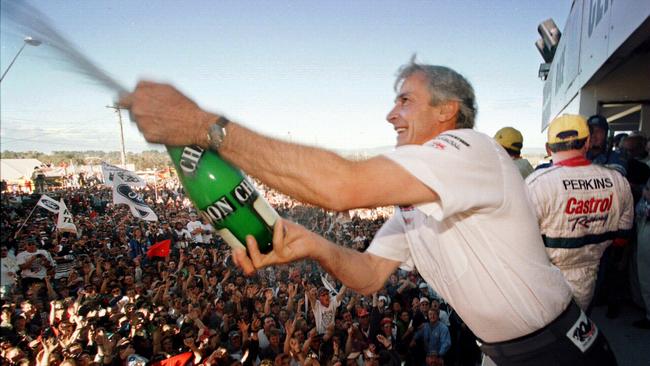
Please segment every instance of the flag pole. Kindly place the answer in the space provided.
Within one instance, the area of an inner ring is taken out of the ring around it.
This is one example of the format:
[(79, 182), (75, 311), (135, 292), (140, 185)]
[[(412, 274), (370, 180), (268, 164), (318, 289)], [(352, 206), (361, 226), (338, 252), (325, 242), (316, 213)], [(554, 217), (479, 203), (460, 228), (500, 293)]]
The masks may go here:
[(16, 239), (18, 235), (35, 210), (38, 205), (38, 201), (37, 203), (30, 212), (28, 216), (22, 224), (17, 231), (14, 236), (14, 239)]
[(157, 170), (158, 169), (154, 168), (154, 186), (156, 202), (156, 204), (158, 200), (158, 196), (157, 179)]

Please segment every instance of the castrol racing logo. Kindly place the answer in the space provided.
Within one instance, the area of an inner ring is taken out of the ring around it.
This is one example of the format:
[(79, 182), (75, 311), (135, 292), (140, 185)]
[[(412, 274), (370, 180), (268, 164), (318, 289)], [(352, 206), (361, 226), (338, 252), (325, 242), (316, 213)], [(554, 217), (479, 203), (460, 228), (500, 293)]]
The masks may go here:
[(583, 198), (569, 197), (566, 203), (564, 213), (569, 216), (569, 222), (571, 225), (571, 230), (574, 231), (578, 228), (590, 228), (594, 225), (598, 224), (602, 225), (607, 221), (613, 202), (613, 194), (611, 194), (607, 197), (595, 197)]

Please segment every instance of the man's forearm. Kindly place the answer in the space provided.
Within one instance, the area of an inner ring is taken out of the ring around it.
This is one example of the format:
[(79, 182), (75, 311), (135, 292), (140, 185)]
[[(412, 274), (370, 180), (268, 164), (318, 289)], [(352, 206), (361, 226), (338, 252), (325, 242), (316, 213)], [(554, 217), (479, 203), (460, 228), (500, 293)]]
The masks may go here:
[(326, 150), (289, 143), (263, 136), (237, 124), (232, 123), (227, 126), (227, 136), (219, 151), (220, 155), (242, 169), (248, 174), (256, 177), (269, 186), (301, 201), (334, 210), (341, 210), (350, 205), (345, 199), (346, 185), (351, 184), (348, 180), (353, 176), (355, 163)]
[(383, 286), (389, 275), (398, 267), (399, 262), (384, 259), (377, 257), (365, 252), (361, 252), (332, 243), (316, 234), (312, 234), (312, 258), (318, 261), (321, 266), (328, 272), (341, 281), (344, 285), (357, 292), (362, 294), (367, 295), (379, 290)]

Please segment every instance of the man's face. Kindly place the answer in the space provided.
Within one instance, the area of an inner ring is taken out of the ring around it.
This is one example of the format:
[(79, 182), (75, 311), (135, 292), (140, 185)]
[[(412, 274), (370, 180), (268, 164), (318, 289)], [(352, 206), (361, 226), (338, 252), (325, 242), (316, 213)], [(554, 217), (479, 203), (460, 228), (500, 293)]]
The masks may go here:
[(397, 314), (401, 312), (401, 305), (398, 301), (392, 303), (392, 308), (393, 312)]
[(328, 292), (321, 292), (319, 295), (319, 299), (322, 305), (326, 307), (328, 307), (330, 302), (330, 297)]
[(415, 144), (420, 145), (431, 139), (439, 134), (443, 131), (439, 122), (440, 112), (440, 107), (430, 106), (431, 95), (427, 87), (427, 79), (424, 74), (420, 72), (416, 72), (404, 80), (396, 97), (394, 106), (387, 116), (387, 121), (392, 124), (397, 134), (396, 146)]
[(235, 284), (240, 287), (243, 287), (245, 280), (243, 276), (238, 276), (235, 280)]
[(124, 283), (127, 285), (131, 285), (135, 282), (134, 281), (132, 276), (125, 276), (124, 279)]
[(428, 311), (428, 317), (430, 322), (433, 323), (437, 322), (439, 319), (439, 312), (436, 310), (432, 309)]
[(272, 335), (269, 339), (269, 343), (274, 346), (277, 347), (279, 345), (280, 341), (280, 336), (278, 335)]
[(268, 331), (275, 326), (275, 322), (273, 318), (267, 317), (264, 321), (264, 327), (265, 331)]
[(641, 139), (635, 136), (636, 137), (629, 137), (623, 140), (623, 142), (621, 145), (621, 150), (625, 152), (629, 158), (643, 158), (645, 148), (642, 143)]
[(367, 314), (359, 317), (358, 317), (360, 325), (361, 325), (365, 328), (369, 323), (369, 315)]
[(605, 130), (599, 127), (592, 127), (590, 130), (590, 145), (589, 143), (590, 148), (593, 147), (603, 147), (605, 146), (606, 134)]
[(403, 322), (407, 323), (410, 319), (409, 313), (405, 311), (401, 313), (400, 318)]
[(438, 301), (434, 300), (432, 300), (430, 306), (431, 309), (438, 310), (440, 309), (440, 305)]
[(420, 311), (424, 314), (426, 314), (430, 307), (430, 303), (426, 301), (421, 301), (419, 305), (420, 307)]

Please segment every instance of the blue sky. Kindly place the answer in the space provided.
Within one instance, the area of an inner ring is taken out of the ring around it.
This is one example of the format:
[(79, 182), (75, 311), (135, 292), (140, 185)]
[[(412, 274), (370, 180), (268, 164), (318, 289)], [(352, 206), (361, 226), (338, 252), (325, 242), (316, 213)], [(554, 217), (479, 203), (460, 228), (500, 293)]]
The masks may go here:
[[(537, 24), (550, 17), (563, 29), (572, 2), (565, 0), (541, 1), (269, 1), (101, 1), (53, 0), (31, 2), (82, 50), (128, 88), (142, 78), (171, 82), (207, 109), (220, 112), (255, 129), (274, 136), (333, 149), (369, 148), (395, 144), (395, 133), (385, 119), (394, 99), (393, 84), (396, 70), (417, 52), (418, 61), (449, 66), (464, 74), (474, 86), (479, 106), (477, 129), (490, 135), (507, 124), (523, 131), (526, 147), (542, 147), (546, 139), (540, 131), (543, 83), (537, 78), (537, 69), (542, 60), (534, 46)], [(116, 96), (73, 72), (47, 45), (34, 47), (26, 47), (0, 86), (1, 149), (14, 151), (93, 150), (118, 150), (120, 145), (117, 117), (112, 110), (105, 108)], [(17, 32), (3, 21), (0, 42), (0, 69), (4, 71), (28, 34)], [(147, 144), (125, 114), (125, 139), (128, 152), (158, 147)]]

